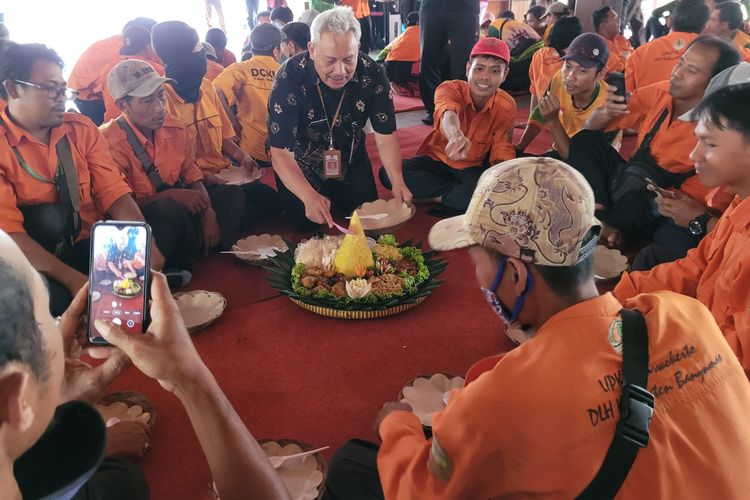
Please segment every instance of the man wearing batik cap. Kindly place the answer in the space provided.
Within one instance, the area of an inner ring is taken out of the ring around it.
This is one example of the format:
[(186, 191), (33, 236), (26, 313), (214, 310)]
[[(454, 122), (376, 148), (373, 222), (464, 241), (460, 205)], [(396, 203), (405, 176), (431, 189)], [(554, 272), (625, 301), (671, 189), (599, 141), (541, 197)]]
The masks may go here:
[[(432, 131), (425, 139), (417, 152), (417, 156), (403, 161), (403, 178), (415, 199), (435, 201), (443, 205), (437, 215), (462, 213), (466, 210), (477, 182), (482, 173), (489, 165), (515, 157), (515, 152), (510, 141), (514, 124), (516, 104), (511, 96), (499, 88), (508, 73), (510, 54), (507, 44), (499, 39), (488, 37), (480, 40), (474, 47), (466, 67), (466, 74), (468, 81), (454, 80), (442, 83), (435, 92), (435, 123)], [(387, 188), (391, 187), (389, 176), (384, 167), (380, 169), (380, 182)]]
[[(523, 153), (544, 127), (548, 128), (552, 137), (554, 150), (544, 155), (567, 160), (569, 152), (570, 139), (583, 128), (588, 118), (595, 110), (606, 102), (607, 87), (604, 81), (609, 53), (607, 42), (603, 37), (593, 33), (584, 33), (574, 38), (563, 57), (563, 66), (552, 78), (547, 91), (530, 114), (527, 125), (517, 146), (518, 153)], [(617, 133), (608, 139), (614, 139)]]
[(107, 86), (121, 112), (120, 116), (101, 126), (101, 130), (109, 145), (112, 156), (133, 191), (133, 196), (153, 230), (159, 249), (165, 257), (167, 269), (192, 271), (195, 258), (201, 253), (207, 254), (213, 248), (226, 249), (236, 240), (246, 199), (240, 187), (221, 185), (204, 186), (202, 173), (195, 161), (195, 144), (189, 135), (185, 124), (165, 111), (165, 90), (163, 85), (172, 80), (160, 76), (148, 62), (137, 60), (126, 60), (114, 67), (107, 78)]
[[(750, 429), (744, 424), (750, 404), (750, 386), (707, 309), (693, 299), (669, 292), (637, 295), (621, 304), (611, 294), (599, 295), (593, 276), (592, 250), (599, 234), (592, 190), (580, 174), (560, 161), (544, 158), (523, 158), (496, 165), (482, 175), (466, 215), (436, 223), (429, 235), (430, 246), (439, 250), (467, 248), (475, 265), (477, 279), (490, 305), (506, 326), (512, 319), (528, 326), (529, 334), (516, 337), (522, 345), (489, 361), (483, 374), (470, 371), (466, 387), (451, 392), (444, 410), (432, 415), (432, 439), (425, 438), (420, 420), (406, 403), (387, 403), (376, 422), (382, 444), (377, 452), (377, 474), (372, 475), (363, 461), (347, 470), (348, 458), (367, 448), (362, 442), (352, 441), (332, 458), (326, 489), (333, 498), (438, 498), (465, 499), (529, 497), (576, 498), (586, 489), (590, 498), (633, 498), (651, 496), (742, 498), (750, 484), (750, 477), (732, 472), (738, 463), (746, 463), (750, 447)], [(627, 434), (646, 447), (639, 447), (621, 435), (619, 429), (637, 430), (644, 434)], [(609, 446), (624, 452), (605, 467)], [(603, 480), (600, 489), (591, 483), (596, 476)], [(640, 328), (629, 323), (643, 318)]]

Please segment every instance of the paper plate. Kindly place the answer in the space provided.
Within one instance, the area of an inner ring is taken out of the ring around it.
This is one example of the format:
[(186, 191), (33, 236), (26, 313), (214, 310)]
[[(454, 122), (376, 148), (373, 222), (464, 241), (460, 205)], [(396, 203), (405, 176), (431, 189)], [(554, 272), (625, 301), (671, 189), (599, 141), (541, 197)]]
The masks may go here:
[(253, 265), (262, 265), (267, 258), (273, 256), (278, 252), (285, 252), (288, 248), (282, 237), (277, 235), (262, 234), (260, 235), (253, 235), (237, 241), (232, 247), (232, 251), (239, 252), (254, 252), (252, 253), (245, 253), (235, 254), (236, 257), (246, 263)]
[(410, 219), (415, 215), (415, 206), (403, 203), (399, 206), (394, 199), (386, 200), (380, 199), (373, 202), (364, 203), (357, 210), (360, 216), (384, 213), (389, 215), (381, 220), (365, 219), (361, 219), (362, 228), (366, 231), (380, 234), (392, 232)]
[[(293, 500), (314, 500), (322, 497), (325, 487), (325, 477), (327, 470), (327, 464), (321, 453), (286, 461), (276, 470), (284, 483)], [(287, 456), (314, 449), (314, 447), (302, 442), (289, 439), (278, 439), (274, 440), (260, 440), (261, 446), (268, 457), (277, 456)]]
[(409, 403), (412, 407), (414, 412), (420, 419), (424, 426), (431, 427), (433, 413), (445, 409), (451, 390), (463, 388), (464, 384), (464, 378), (452, 374), (439, 373), (432, 375), (419, 375), (406, 384), (399, 395), (399, 401)]
[(230, 166), (219, 171), (216, 175), (222, 180), (226, 181), (227, 185), (242, 185), (257, 181), (263, 176), (262, 170), (257, 169), (250, 175), (245, 168)]
[(602, 245), (598, 245), (593, 251), (595, 279), (606, 280), (619, 277), (628, 267), (627, 257), (623, 255), (618, 249), (612, 249)]
[(156, 410), (142, 393), (130, 391), (125, 392), (113, 393), (102, 398), (97, 402), (96, 407), (105, 423), (109, 425), (109, 421), (114, 418), (120, 421), (134, 421), (146, 424), (152, 427), (156, 418)]
[(202, 290), (179, 293), (172, 295), (175, 299), (186, 326), (189, 332), (193, 333), (206, 327), (221, 316), (227, 304), (226, 299), (220, 294), (216, 292), (210, 292)]

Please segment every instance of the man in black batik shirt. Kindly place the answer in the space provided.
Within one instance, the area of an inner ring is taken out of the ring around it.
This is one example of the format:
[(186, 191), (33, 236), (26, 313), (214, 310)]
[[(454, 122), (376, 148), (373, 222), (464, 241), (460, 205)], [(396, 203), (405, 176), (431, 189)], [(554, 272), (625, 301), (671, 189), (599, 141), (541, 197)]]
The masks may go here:
[(312, 230), (322, 223), (333, 224), (331, 209), (347, 216), (361, 204), (377, 199), (377, 191), (370, 161), (365, 148), (364, 124), (370, 119), (381, 160), (393, 183), (393, 194), (397, 201), (411, 201), (411, 194), (402, 180), (400, 147), (394, 132), (396, 128), (395, 114), (387, 80), (381, 68), (368, 56), (359, 52), (360, 27), (351, 10), (340, 6), (316, 16), (311, 28), (312, 39), (307, 51), (290, 58), (277, 72), (269, 100), (268, 132), (272, 161), (276, 174), (277, 186), (288, 218), (298, 230)]

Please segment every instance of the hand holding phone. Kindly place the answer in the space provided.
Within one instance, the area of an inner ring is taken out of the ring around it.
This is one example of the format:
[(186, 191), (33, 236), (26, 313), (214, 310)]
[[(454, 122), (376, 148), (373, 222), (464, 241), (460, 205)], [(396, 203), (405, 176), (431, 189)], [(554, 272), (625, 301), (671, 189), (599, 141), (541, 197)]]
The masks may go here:
[(660, 187), (650, 178), (646, 177), (645, 180), (647, 184), (647, 189), (655, 193), (660, 196), (667, 198), (676, 198), (676, 195), (672, 191), (666, 190)]
[(605, 80), (607, 84), (615, 88), (613, 95), (622, 97), (623, 99), (619, 101), (622, 105), (627, 103), (627, 95), (624, 74), (619, 72), (611, 72)]
[(97, 320), (107, 320), (123, 327), (126, 331), (136, 334), (144, 333), (147, 320), (147, 310), (150, 278), (151, 252), (151, 229), (145, 222), (135, 222), (106, 221), (97, 223), (92, 227), (88, 316), (89, 320), (88, 339), (94, 345), (108, 345), (94, 325)]

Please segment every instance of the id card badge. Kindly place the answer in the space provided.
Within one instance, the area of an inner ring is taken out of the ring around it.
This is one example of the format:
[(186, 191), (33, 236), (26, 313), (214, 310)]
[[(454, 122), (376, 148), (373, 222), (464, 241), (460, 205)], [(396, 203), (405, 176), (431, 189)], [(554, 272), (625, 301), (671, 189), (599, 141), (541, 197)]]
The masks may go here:
[(342, 177), (342, 168), (341, 153), (338, 149), (329, 148), (324, 153), (323, 158), (324, 174), (326, 178), (337, 179)]

